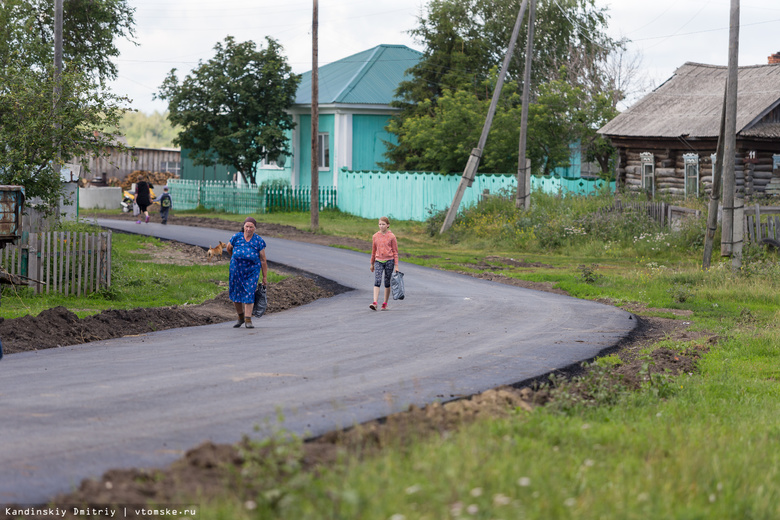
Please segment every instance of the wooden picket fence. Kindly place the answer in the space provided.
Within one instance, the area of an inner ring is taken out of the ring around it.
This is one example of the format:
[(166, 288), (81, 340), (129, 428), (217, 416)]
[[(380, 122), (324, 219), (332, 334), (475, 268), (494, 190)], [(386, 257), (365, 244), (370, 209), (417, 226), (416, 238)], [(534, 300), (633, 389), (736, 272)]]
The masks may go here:
[(659, 224), (664, 227), (672, 227), (675, 222), (679, 222), (683, 217), (690, 216), (699, 217), (702, 211), (673, 205), (664, 202), (648, 201), (624, 201), (617, 198), (611, 207), (605, 208), (597, 212), (602, 214), (614, 212), (622, 212), (627, 210), (640, 211), (645, 212), (648, 216)]
[(754, 244), (758, 244), (767, 239), (780, 243), (780, 207), (776, 206), (761, 207), (757, 204), (753, 206), (745, 206), (744, 211), (744, 222), (745, 232), (744, 236), (747, 241)]
[(0, 253), (0, 265), (5, 272), (22, 277), (38, 293), (58, 293), (68, 295), (85, 295), (111, 286), (111, 232), (92, 233), (76, 232), (47, 232), (43, 233), (25, 233), (19, 244), (6, 246)]

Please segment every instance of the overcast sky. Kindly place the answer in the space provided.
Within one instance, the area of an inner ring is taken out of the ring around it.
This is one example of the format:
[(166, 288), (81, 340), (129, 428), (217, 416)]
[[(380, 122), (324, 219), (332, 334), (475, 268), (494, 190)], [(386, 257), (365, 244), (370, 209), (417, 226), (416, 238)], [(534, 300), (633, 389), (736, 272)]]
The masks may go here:
[[(312, 0), (222, 0), (218, 3), (208, 0), (128, 0), (135, 9), (137, 46), (124, 42), (120, 43), (121, 56), (116, 60), (120, 77), (111, 85), (115, 93), (132, 97), (134, 108), (147, 113), (166, 111), (167, 103), (152, 98), (171, 68), (176, 68), (181, 79), (202, 61), (212, 58), (214, 45), (230, 34), (238, 41), (252, 40), (261, 46), (268, 35), (279, 41), (295, 73), (311, 70), (311, 50)], [(651, 85), (656, 86), (668, 78), (677, 67), (688, 61), (720, 65), (727, 65), (730, 0), (596, 0), (597, 5), (609, 7), (610, 17), (609, 35), (631, 39), (629, 50), (640, 55)], [(381, 44), (401, 44), (423, 50), (406, 32), (414, 27), (426, 0), (319, 0), (319, 66)], [(776, 0), (741, 0), (740, 65), (766, 64), (769, 55), (780, 51), (780, 2)]]

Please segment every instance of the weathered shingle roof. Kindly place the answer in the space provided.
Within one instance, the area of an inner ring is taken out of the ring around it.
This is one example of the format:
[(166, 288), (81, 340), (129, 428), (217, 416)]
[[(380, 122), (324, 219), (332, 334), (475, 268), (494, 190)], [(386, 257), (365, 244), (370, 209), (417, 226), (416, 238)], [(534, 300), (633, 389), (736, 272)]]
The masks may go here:
[[(318, 96), (320, 104), (374, 104), (387, 105), (393, 100), (395, 91), (401, 81), (403, 81), (406, 70), (417, 64), (421, 57), (421, 53), (403, 45), (381, 45), (320, 67), (318, 71)], [(311, 71), (302, 74), (295, 101), (296, 104), (311, 105)]]
[[(689, 63), (680, 66), (671, 78), (599, 130), (600, 134), (616, 137), (668, 137), (689, 136), (693, 138), (717, 137), (719, 131), (728, 67)], [(761, 118), (780, 103), (780, 65), (758, 65), (754, 66), (739, 67), (737, 110), (737, 132), (741, 135), (772, 137), (762, 133), (762, 127), (776, 134), (777, 130), (761, 125), (756, 125)]]

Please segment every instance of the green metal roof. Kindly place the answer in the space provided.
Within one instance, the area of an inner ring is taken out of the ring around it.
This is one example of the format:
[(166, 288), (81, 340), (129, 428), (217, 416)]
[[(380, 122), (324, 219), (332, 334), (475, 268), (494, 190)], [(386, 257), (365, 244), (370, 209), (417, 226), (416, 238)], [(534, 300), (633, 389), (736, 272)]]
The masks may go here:
[[(328, 64), (318, 68), (319, 104), (388, 104), (393, 100), (395, 91), (401, 81), (403, 81), (406, 70), (418, 63), (421, 58), (421, 53), (403, 45), (381, 45)], [(311, 70), (302, 75), (294, 104), (311, 105)]]

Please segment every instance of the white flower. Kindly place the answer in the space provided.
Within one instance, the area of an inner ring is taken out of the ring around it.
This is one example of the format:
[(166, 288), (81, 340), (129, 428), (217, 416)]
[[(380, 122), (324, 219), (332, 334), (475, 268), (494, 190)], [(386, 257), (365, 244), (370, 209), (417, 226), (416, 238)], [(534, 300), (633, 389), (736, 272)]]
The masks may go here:
[(518, 479), (517, 484), (522, 487), (527, 487), (531, 485), (531, 479), (528, 477), (522, 477)]
[(406, 494), (413, 494), (418, 492), (421, 488), (422, 487), (416, 484), (405, 489)]
[(245, 509), (250, 510), (254, 510), (258, 507), (257, 506), (256, 502), (249, 500), (244, 503), (244, 505)]
[(497, 494), (493, 496), (493, 504), (497, 506), (507, 505), (511, 502), (511, 498), (505, 495), (501, 494)]
[(574, 498), (569, 498), (565, 500), (564, 504), (568, 507), (572, 507), (576, 505), (576, 499)]
[(483, 491), (483, 489), (479, 487), (475, 488), (470, 491), (470, 495), (473, 497), (478, 497), (482, 495)]
[(469, 514), (474, 515), (478, 513), (479, 511), (479, 509), (477, 505), (475, 504), (470, 504), (466, 509), (466, 510)]

